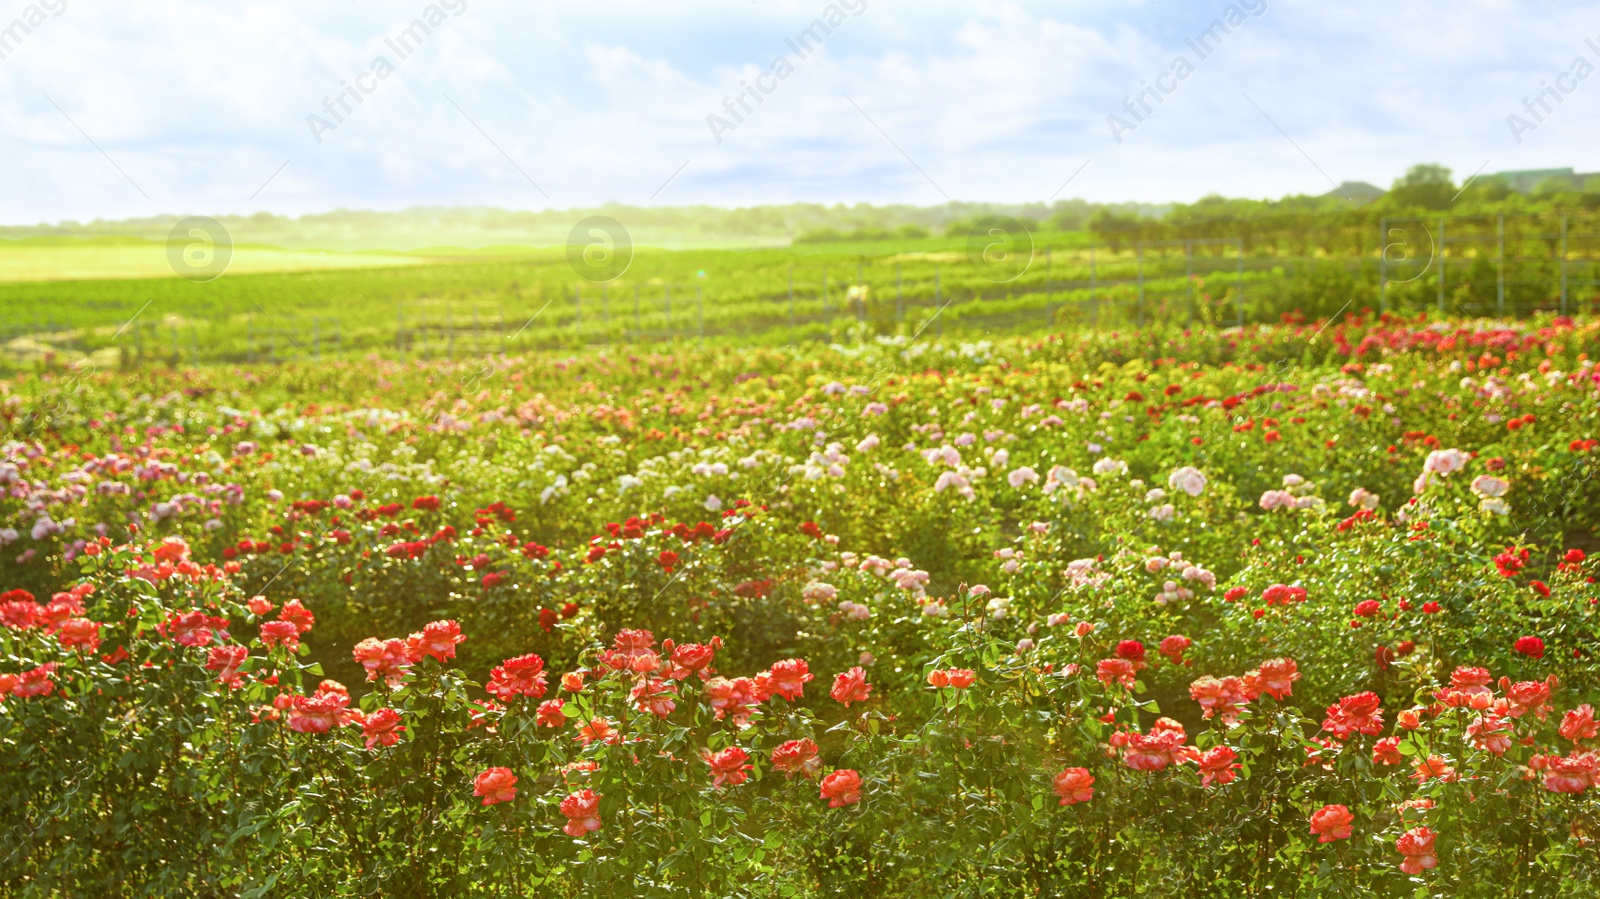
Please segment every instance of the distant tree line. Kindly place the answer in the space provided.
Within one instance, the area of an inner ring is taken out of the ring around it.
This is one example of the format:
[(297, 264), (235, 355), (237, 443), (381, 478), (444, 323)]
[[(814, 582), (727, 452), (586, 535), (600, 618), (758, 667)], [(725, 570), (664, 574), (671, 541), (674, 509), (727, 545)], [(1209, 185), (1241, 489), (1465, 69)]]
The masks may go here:
[[(742, 242), (811, 244), (964, 235), (984, 217), (1005, 214), (1040, 232), (1089, 232), (1098, 240), (1121, 244), (1149, 240), (1239, 236), (1247, 241), (1297, 239), (1332, 251), (1375, 240), (1379, 221), (1385, 217), (1590, 212), (1600, 209), (1600, 178), (1550, 177), (1521, 194), (1503, 177), (1481, 175), (1458, 186), (1449, 168), (1434, 164), (1414, 165), (1385, 192), (1357, 182), (1319, 195), (1291, 195), (1273, 201), (1207, 196), (1191, 204), (1095, 203), (1075, 198), (1046, 203), (991, 203), (951, 202), (936, 206), (798, 203), (727, 208), (711, 206), (646, 207), (611, 204), (593, 208), (521, 211), (484, 207), (416, 207), (399, 211), (338, 210), (295, 217), (267, 213), (219, 217), (237, 242), (330, 249), (410, 249), (445, 246), (482, 247), (498, 245), (559, 246), (579, 219), (595, 214), (609, 215), (624, 223), (640, 245), (731, 244)], [(179, 215), (117, 221), (69, 222), (0, 227), (0, 238), (113, 238), (165, 240)]]
[(1088, 219), (1088, 229), (1097, 239), (1116, 245), (1161, 240), (1240, 237), (1248, 247), (1264, 241), (1291, 242), (1299, 253), (1318, 248), (1326, 252), (1363, 252), (1377, 243), (1382, 221), (1411, 218), (1523, 216), (1531, 214), (1587, 215), (1600, 209), (1600, 177), (1589, 177), (1580, 185), (1570, 178), (1546, 178), (1529, 193), (1517, 193), (1503, 176), (1476, 177), (1459, 186), (1446, 166), (1420, 163), (1395, 180), (1390, 190), (1373, 199), (1344, 191), (1343, 186), (1320, 196), (1292, 195), (1274, 201), (1208, 196), (1190, 204), (1175, 204), (1161, 216), (1142, 215), (1108, 208), (1095, 209)]

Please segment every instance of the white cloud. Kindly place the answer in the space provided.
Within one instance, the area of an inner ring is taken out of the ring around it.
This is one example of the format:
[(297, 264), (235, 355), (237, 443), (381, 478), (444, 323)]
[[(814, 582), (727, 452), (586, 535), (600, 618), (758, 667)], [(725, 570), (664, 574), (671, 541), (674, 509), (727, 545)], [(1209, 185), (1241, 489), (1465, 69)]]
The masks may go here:
[[(1119, 146), (1104, 121), (1146, 80), (1164, 70), (1225, 3), (1122, 2), (963, 3), (869, 0), (802, 63), (784, 43), (828, 5), (823, 1), (620, 3), (601, 16), (588, 8), (533, 9), (507, 0), (469, 0), (318, 146), (305, 120), (379, 55), (395, 56), (383, 41), (428, 4), (417, 0), (381, 5), (256, 2), (218, 7), (193, 0), (70, 1), (66, 12), (45, 22), (0, 65), (0, 157), (15, 175), (0, 208), (5, 223), (179, 212), (317, 211), (337, 207), (394, 208), (418, 204), (485, 203), (522, 208), (645, 201), (688, 159), (689, 164), (655, 202), (736, 204), (795, 200), (936, 203), (944, 199), (1043, 200), (1086, 159), (1094, 160), (1063, 195), (1154, 201), (1195, 198), (1210, 191), (1259, 197), (1330, 189), (1325, 177), (1386, 182), (1414, 161), (1442, 160), (1464, 176), (1489, 159), (1490, 170), (1565, 165), (1589, 170), (1587, 126), (1600, 104), (1600, 75), (1588, 80), (1520, 147), (1510, 137), (1504, 117), (1581, 53), (1600, 63), (1582, 36), (1600, 34), (1600, 18), (1572, 2), (1525, 5), (1465, 0), (1445, 12), (1390, 3), (1268, 0)], [(781, 53), (797, 68), (718, 146), (705, 119)], [(249, 198), (287, 159), (290, 163), (254, 201)], [(1244, 96), (1248, 94), (1294, 141), (1287, 140)]]

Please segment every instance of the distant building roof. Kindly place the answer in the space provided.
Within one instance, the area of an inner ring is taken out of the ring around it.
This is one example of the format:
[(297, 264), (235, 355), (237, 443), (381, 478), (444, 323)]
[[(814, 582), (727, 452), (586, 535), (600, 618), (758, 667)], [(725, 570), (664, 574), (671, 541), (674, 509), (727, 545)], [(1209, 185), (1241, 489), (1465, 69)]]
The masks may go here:
[(1323, 195), (1329, 197), (1347, 198), (1358, 205), (1364, 205), (1384, 195), (1386, 191), (1369, 183), (1361, 181), (1345, 181), (1333, 190)]
[(1581, 180), (1572, 167), (1562, 168), (1507, 171), (1494, 174), (1488, 177), (1503, 179), (1512, 190), (1522, 194), (1531, 193), (1538, 184), (1549, 179), (1567, 180), (1577, 187), (1581, 186)]

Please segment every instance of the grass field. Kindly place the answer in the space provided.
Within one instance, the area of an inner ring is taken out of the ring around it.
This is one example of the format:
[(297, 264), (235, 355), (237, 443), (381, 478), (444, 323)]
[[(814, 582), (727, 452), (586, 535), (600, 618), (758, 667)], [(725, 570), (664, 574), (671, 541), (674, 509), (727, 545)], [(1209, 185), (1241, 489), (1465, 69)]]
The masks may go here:
[[(0, 241), (0, 283), (104, 279), (171, 279), (175, 276), (168, 262), (164, 243), (131, 238), (109, 238), (85, 240), (40, 238), (16, 241)], [(405, 266), (425, 263), (425, 257), (397, 253), (343, 253), (249, 245), (236, 246), (228, 271), (236, 275), (271, 272)]]
[[(1435, 276), (1390, 271), (1387, 291), (1376, 251), (1332, 255), (1258, 237), (1246, 253), (1229, 240), (1093, 246), (1086, 231), (1037, 233), (1027, 269), (997, 274), (970, 258), (965, 239), (946, 237), (810, 244), (784, 248), (666, 250), (640, 247), (625, 274), (605, 284), (582, 280), (571, 266), (564, 247), (434, 247), (402, 253), (335, 253), (241, 246), (226, 275), (198, 284), (172, 276), (162, 244), (138, 239), (34, 239), (0, 249), (0, 360), (13, 366), (94, 355), (98, 363), (183, 365), (302, 359), (366, 353), (430, 357), (603, 344), (728, 339), (745, 342), (838, 341), (854, 335), (985, 335), (1077, 325), (1139, 328), (1155, 322), (1220, 325), (1275, 321), (1287, 313), (1326, 317), (1345, 309), (1516, 315), (1560, 310), (1557, 267), (1546, 260), (1518, 261), (1502, 274), (1489, 257), (1477, 253), (1451, 260), (1447, 291), (1436, 290)], [(1574, 310), (1594, 302), (1594, 260), (1569, 265)]]

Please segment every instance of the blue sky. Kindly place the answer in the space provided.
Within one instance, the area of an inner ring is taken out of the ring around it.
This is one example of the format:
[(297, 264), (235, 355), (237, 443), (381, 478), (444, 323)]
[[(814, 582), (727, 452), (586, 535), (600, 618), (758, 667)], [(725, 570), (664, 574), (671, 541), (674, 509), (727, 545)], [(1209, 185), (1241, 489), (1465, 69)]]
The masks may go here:
[[(819, 51), (802, 61), (784, 44), (829, 8), (824, 0), (693, 0), (541, 6), (504, 0), (441, 0), (443, 22), (404, 60), (386, 43), (431, 5), (421, 0), (197, 3), (186, 0), (0, 0), (0, 158), (7, 171), (0, 221), (9, 224), (182, 213), (312, 212), (333, 209), (469, 204), (534, 209), (625, 203), (745, 205), (772, 202), (1023, 201), (1078, 196), (1100, 201), (1189, 201), (1210, 192), (1258, 197), (1324, 192), (1343, 179), (1387, 184), (1411, 162), (1441, 161), (1459, 173), (1561, 166), (1596, 171), (1594, 119), (1600, 108), (1600, 74), (1584, 79), (1518, 144), (1505, 118), (1582, 55), (1600, 67), (1600, 9), (1566, 0), (1416, 4), (1258, 0), (1234, 13), (1239, 23), (1203, 61), (1186, 43), (1230, 7), (1212, 1), (976, 2), (854, 0)], [(784, 55), (793, 68), (718, 141), (707, 119)], [(1123, 99), (1170, 70), (1180, 54), (1194, 67), (1141, 121), (1132, 122)], [(374, 88), (338, 123), (324, 110), (324, 99), (354, 80)], [(15, 18), (39, 23), (27, 33), (2, 31)], [(1137, 124), (1115, 139), (1107, 115)], [(334, 126), (313, 134), (311, 114)]]

